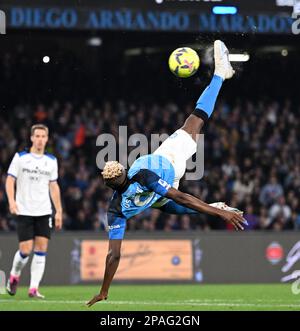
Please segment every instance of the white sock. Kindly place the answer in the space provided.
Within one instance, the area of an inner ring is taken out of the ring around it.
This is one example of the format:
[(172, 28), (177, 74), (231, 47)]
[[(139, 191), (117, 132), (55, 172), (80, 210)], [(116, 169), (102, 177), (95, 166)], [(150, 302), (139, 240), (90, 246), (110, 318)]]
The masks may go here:
[(46, 257), (46, 253), (42, 252), (35, 252), (32, 260), (31, 267), (31, 274), (30, 289), (33, 288), (34, 288), (38, 289), (39, 285), (44, 273), (45, 267)]
[(21, 274), (22, 269), (24, 268), (27, 263), (29, 259), (29, 256), (24, 255), (18, 250), (15, 255), (14, 258), (12, 268), (10, 274), (13, 276), (19, 277)]

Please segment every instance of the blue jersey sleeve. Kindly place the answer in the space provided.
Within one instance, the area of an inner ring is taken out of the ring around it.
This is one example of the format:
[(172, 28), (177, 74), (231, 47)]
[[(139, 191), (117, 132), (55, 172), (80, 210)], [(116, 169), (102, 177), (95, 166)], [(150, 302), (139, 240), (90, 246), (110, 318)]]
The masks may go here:
[(150, 190), (162, 196), (166, 195), (171, 185), (168, 183), (155, 173), (147, 169), (141, 169), (139, 172), (132, 177), (133, 180), (148, 188)]
[[(157, 208), (166, 213), (173, 214), (181, 215), (186, 214), (199, 214), (199, 212), (197, 211), (186, 207), (178, 204), (174, 201), (173, 200), (169, 200), (168, 202), (160, 207)], [(157, 207), (153, 207), (155, 208)]]
[(112, 213), (108, 213), (108, 230), (109, 238), (110, 240), (119, 239), (123, 239), (124, 237), (125, 232), (126, 228), (126, 219), (125, 217), (121, 217), (117, 215)]

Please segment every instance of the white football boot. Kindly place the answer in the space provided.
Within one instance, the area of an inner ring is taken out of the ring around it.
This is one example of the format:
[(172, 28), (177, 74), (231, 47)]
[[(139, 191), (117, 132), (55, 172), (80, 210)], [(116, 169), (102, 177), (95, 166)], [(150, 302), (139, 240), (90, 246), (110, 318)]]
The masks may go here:
[(220, 40), (216, 40), (214, 43), (214, 54), (215, 66), (215, 70), (214, 74), (221, 77), (223, 80), (228, 79), (229, 79), (233, 76), (235, 72), (233, 69), (229, 60), (229, 52), (227, 48), (224, 43)]

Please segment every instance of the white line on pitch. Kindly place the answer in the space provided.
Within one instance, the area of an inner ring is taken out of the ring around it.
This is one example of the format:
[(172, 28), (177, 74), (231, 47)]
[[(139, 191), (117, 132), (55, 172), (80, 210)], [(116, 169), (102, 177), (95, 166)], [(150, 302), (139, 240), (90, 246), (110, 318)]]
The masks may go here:
[[(172, 306), (200, 306), (198, 307), (205, 306), (222, 306), (227, 307), (225, 306), (244, 307), (270, 307), (268, 306), (275, 307), (300, 307), (300, 304), (288, 303), (284, 304), (264, 303), (266, 304), (256, 303), (247, 303), (225, 302), (197, 302), (199, 303), (193, 302), (163, 302), (151, 301), (147, 302), (141, 301), (106, 301), (101, 304), (110, 305), (149, 305)], [(5, 300), (0, 300), (0, 303), (36, 303), (40, 304), (44, 303), (49, 304), (85, 304), (85, 301), (69, 300), (64, 301), (64, 300), (15, 300), (17, 301), (4, 299)]]

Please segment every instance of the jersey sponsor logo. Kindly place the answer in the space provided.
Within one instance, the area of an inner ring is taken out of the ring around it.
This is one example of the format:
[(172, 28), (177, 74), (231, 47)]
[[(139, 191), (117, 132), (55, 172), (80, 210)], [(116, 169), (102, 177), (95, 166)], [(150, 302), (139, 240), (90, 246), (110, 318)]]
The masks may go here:
[(32, 169), (24, 167), (22, 169), (22, 173), (29, 175), (29, 179), (34, 182), (38, 182), (43, 178), (40, 176), (45, 176), (49, 177), (51, 176), (51, 172), (45, 170), (39, 169), (40, 168), (36, 166), (35, 169)]
[(34, 174), (41, 175), (49, 176), (52, 174), (48, 171), (42, 170), (37, 167), (35, 169), (31, 169), (25, 168), (22, 169), (22, 172), (30, 174)]
[(121, 227), (120, 225), (111, 225), (113, 226), (108, 226), (109, 231), (110, 230), (122, 228)]
[(131, 199), (125, 199), (125, 204), (124, 205), (126, 209), (130, 208), (131, 201), (129, 200)]

